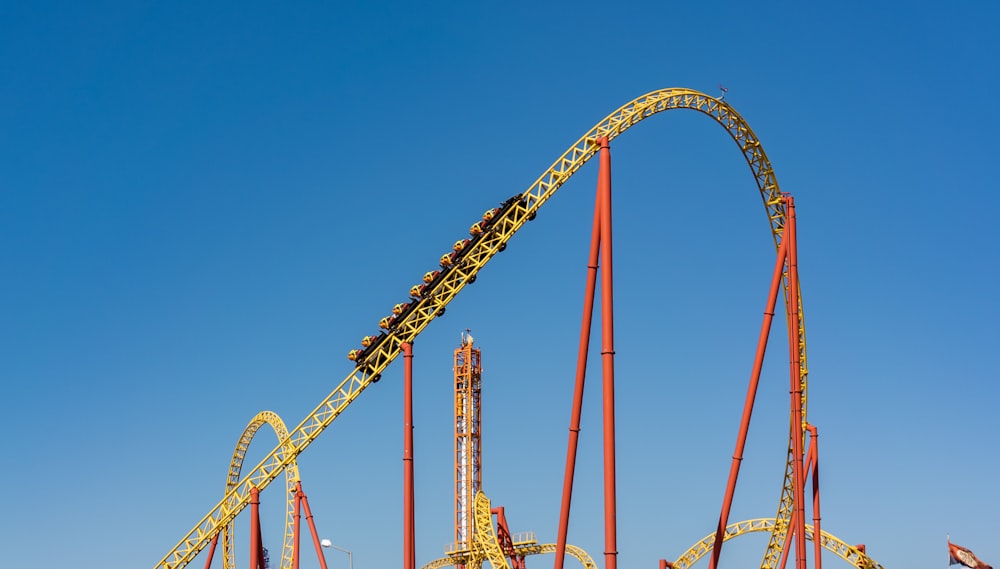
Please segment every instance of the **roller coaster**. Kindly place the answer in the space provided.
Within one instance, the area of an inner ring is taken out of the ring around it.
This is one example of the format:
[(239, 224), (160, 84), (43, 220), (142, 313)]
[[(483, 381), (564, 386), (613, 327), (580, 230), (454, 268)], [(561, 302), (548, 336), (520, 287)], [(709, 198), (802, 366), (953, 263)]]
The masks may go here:
[[(805, 327), (797, 266), (795, 200), (780, 190), (775, 173), (758, 137), (743, 118), (724, 100), (687, 88), (669, 88), (648, 93), (623, 105), (586, 132), (526, 189), (491, 208), (438, 260), (438, 265), (409, 290), (409, 301), (398, 304), (379, 323), (379, 332), (362, 337), (360, 346), (347, 352), (354, 369), (290, 432), (275, 414), (264, 411), (252, 419), (236, 447), (222, 498), (154, 567), (158, 569), (181, 569), (209, 545), (213, 554), (221, 535), (225, 569), (235, 569), (232, 529), (237, 516), (249, 507), (255, 515), (259, 492), (284, 474), (288, 503), (281, 569), (297, 568), (300, 508), (305, 503), (296, 459), (399, 357), (459, 293), (476, 279), (479, 272), (583, 165), (596, 156), (600, 161), (585, 304), (559, 530), (557, 544), (539, 545), (533, 540), (502, 539), (506, 523), (493, 525), (489, 500), (481, 493), (475, 497), (475, 523), (478, 537), (472, 549), (426, 564), (425, 569), (454, 565), (478, 568), (486, 561), (494, 568), (523, 566), (524, 555), (556, 553), (555, 569), (561, 569), (566, 555), (574, 556), (585, 568), (598, 566), (584, 551), (566, 543), (582, 394), (597, 281), (600, 277), (602, 341), (601, 353), (604, 411), (605, 569), (617, 569), (614, 439), (614, 366), (612, 282), (610, 143), (638, 123), (662, 112), (678, 109), (694, 110), (720, 124), (741, 150), (759, 191), (777, 254), (769, 298), (721, 513), (715, 531), (670, 561), (660, 560), (661, 568), (686, 569), (707, 555), (710, 569), (716, 568), (723, 542), (748, 533), (763, 532), (770, 536), (760, 564), (761, 569), (784, 568), (793, 551), (796, 569), (806, 569), (807, 541), (813, 541), (816, 569), (821, 569), (821, 549), (826, 549), (859, 569), (882, 569), (860, 546), (850, 546), (820, 528), (819, 521), (819, 469), (816, 427), (807, 421), (808, 374)], [(789, 340), (790, 422), (786, 467), (775, 517), (729, 523), (728, 517), (777, 298), (783, 292)], [(275, 430), (280, 443), (255, 467), (244, 475), (241, 462), (256, 431), (266, 423)], [(806, 524), (806, 482), (811, 476), (813, 525)], [(262, 567), (260, 560), (251, 559), (251, 567)], [(410, 542), (403, 557), (413, 556)], [(403, 566), (412, 569), (412, 560)]]

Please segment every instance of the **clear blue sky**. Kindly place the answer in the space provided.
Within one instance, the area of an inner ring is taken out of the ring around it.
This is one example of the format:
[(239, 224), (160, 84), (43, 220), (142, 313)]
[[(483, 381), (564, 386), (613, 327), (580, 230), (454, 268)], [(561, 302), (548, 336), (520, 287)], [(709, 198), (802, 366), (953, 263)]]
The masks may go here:
[[(247, 421), (264, 408), (297, 425), (352, 369), (345, 356), (484, 211), (525, 188), (564, 150), (605, 115), (637, 96), (663, 87), (730, 88), (727, 98), (760, 135), (783, 189), (796, 195), (811, 377), (809, 419), (820, 427), (823, 527), (890, 568), (946, 568), (946, 535), (995, 566), (1000, 562), (998, 422), (998, 165), (1000, 10), (994, 1), (904, 8), (904, 3), (518, 3), (457, 5), (396, 3), (7, 2), (0, 12), (0, 380), (4, 421), (0, 544), (4, 567), (152, 567), (221, 497), (230, 455)], [(712, 531), (719, 511), (774, 256), (764, 213), (749, 170), (726, 132), (702, 115), (676, 110), (647, 120), (614, 142), (620, 568), (655, 567)], [(484, 359), (484, 489), (504, 507), (513, 531), (534, 530), (542, 542), (555, 541), (596, 166), (583, 168), (416, 343), (416, 460), (418, 565), (439, 557), (452, 536), (452, 355), (462, 329), (471, 328)], [(392, 567), (402, 563), (402, 366), (400, 360), (300, 457), (301, 474), (322, 534), (353, 553), (358, 569)], [(787, 354), (780, 326), (772, 344), (731, 520), (775, 515), (787, 438)], [(602, 558), (598, 380), (589, 386), (570, 541)], [(265, 539), (278, 557), (283, 499), (274, 485), (265, 492)], [(755, 566), (767, 538), (743, 538), (724, 551), (723, 566)], [(266, 431), (252, 447), (248, 468), (275, 444)], [(245, 564), (246, 532), (242, 521), (239, 552)]]

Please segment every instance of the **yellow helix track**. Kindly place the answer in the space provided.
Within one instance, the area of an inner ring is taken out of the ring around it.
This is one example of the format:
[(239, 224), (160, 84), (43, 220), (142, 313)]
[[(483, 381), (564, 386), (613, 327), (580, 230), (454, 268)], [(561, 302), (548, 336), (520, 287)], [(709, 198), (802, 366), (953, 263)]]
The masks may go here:
[[(424, 565), (421, 569), (436, 569), (449, 566), (463, 565), (470, 569), (481, 569), (483, 561), (488, 561), (493, 569), (510, 569), (492, 523), (491, 506), (490, 501), (481, 490), (476, 495), (474, 502), (474, 512), (475, 528), (471, 550), (458, 552), (447, 557), (441, 558)], [(538, 544), (533, 542), (531, 543), (514, 544), (515, 551), (522, 556), (550, 553), (556, 553), (557, 544)], [(567, 544), (565, 549), (568, 554), (579, 560), (585, 569), (597, 569), (596, 563), (583, 549), (573, 545)]]
[(475, 533), (472, 542), (471, 569), (480, 569), (483, 560), (489, 561), (493, 569), (509, 569), (504, 553), (498, 542), (497, 535), (492, 523), (491, 506), (490, 501), (483, 492), (478, 491), (474, 500), (474, 509)]
[[(266, 424), (271, 426), (279, 441), (288, 441), (288, 431), (283, 421), (277, 414), (270, 411), (261, 411), (247, 425), (237, 444), (231, 461), (227, 478), (225, 497), (231, 497), (233, 489), (238, 485), (244, 459), (251, 442), (260, 428)], [(280, 569), (291, 569), (293, 564), (294, 528), (294, 516), (296, 485), (299, 479), (297, 463), (294, 458), (285, 469), (286, 487), (286, 520)], [(236, 569), (235, 554), (235, 540), (233, 524), (228, 524), (223, 531), (223, 569)]]
[[(421, 569), (435, 569), (462, 564), (471, 569), (478, 566), (474, 566), (471, 557), (467, 554), (457, 554), (449, 557), (440, 558), (422, 566)], [(558, 544), (539, 544), (515, 545), (515, 551), (521, 555), (555, 554)], [(599, 569), (594, 561), (583, 549), (568, 543), (565, 548), (566, 553), (578, 560), (584, 569)], [(506, 563), (500, 567), (507, 568)]]
[[(185, 566), (249, 504), (251, 487), (263, 489), (279, 476), (365, 389), (378, 379), (387, 367), (401, 352), (401, 344), (413, 341), (477, 274), (538, 211), (570, 177), (598, 152), (597, 139), (603, 137), (613, 140), (644, 119), (668, 110), (687, 109), (702, 113), (719, 123), (737, 144), (750, 168), (761, 196), (776, 247), (780, 246), (785, 220), (785, 212), (774, 171), (757, 137), (747, 123), (728, 103), (691, 89), (667, 88), (634, 99), (612, 113), (583, 135), (526, 189), (517, 203), (492, 222), (489, 229), (470, 244), (454, 267), (446, 271), (393, 328), (348, 375), (276, 448), (234, 486), (154, 567), (158, 569), (178, 569)], [(786, 472), (770, 544), (762, 562), (762, 569), (775, 569), (792, 512), (791, 461), (791, 437)], [(807, 376), (804, 320), (800, 296), (800, 317), (797, 323), (802, 389), (802, 426), (791, 426), (791, 436), (804, 437)], [(783, 280), (787, 299), (787, 274)]]
[[(883, 567), (854, 546), (849, 545), (828, 532), (822, 531), (820, 538), (822, 547), (836, 555), (858, 569), (884, 569)], [(777, 525), (775, 518), (747, 520), (731, 524), (726, 528), (723, 538), (724, 542), (739, 536), (756, 532), (768, 532), (773, 533)], [(711, 553), (715, 540), (714, 531), (679, 556), (673, 565), (674, 569), (689, 569), (701, 558)], [(806, 524), (806, 540), (815, 541), (815, 534), (813, 525)]]

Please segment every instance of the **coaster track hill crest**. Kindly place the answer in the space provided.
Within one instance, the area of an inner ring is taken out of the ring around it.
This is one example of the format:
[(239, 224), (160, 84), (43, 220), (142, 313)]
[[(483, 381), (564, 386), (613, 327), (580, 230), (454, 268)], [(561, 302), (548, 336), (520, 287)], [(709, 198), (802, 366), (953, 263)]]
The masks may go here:
[[(347, 353), (355, 367), (255, 468), (227, 488), (227, 494), (155, 565), (155, 569), (178, 569), (187, 565), (220, 533), (230, 527), (237, 515), (251, 504), (251, 498), (296, 464), (296, 459), (369, 385), (378, 381), (385, 370), (467, 285), (475, 281), (479, 272), (538, 211), (561, 186), (588, 161), (599, 154), (601, 163), (592, 245), (588, 295), (592, 305), (598, 253), (601, 258), (603, 309), (610, 316), (611, 233), (610, 228), (610, 142), (643, 120), (666, 110), (685, 109), (699, 112), (721, 125), (742, 151), (761, 197), (777, 253), (769, 303), (772, 316), (779, 291), (783, 291), (789, 339), (790, 371), (790, 428), (785, 474), (775, 517), (729, 524), (728, 516), (771, 320), (765, 316), (733, 463), (716, 531), (672, 562), (661, 560), (661, 567), (687, 568), (703, 556), (711, 553), (709, 569), (715, 569), (723, 541), (751, 532), (768, 532), (770, 536), (760, 569), (784, 568), (789, 552), (794, 550), (796, 569), (805, 569), (806, 540), (813, 540), (816, 569), (821, 569), (820, 548), (826, 548), (860, 569), (880, 569), (866, 554), (863, 546), (849, 546), (819, 528), (818, 457), (814, 426), (806, 421), (808, 373), (805, 330), (797, 271), (794, 200), (780, 191), (775, 174), (759, 140), (745, 120), (725, 101), (685, 87), (656, 90), (630, 101), (588, 130), (525, 190), (491, 209), (439, 261), (440, 269), (429, 272), (409, 292), (410, 301), (398, 304), (379, 322), (380, 332), (362, 338), (360, 347)], [(616, 569), (617, 553), (615, 526), (613, 415), (605, 417), (605, 569)], [(562, 568), (575, 447), (572, 427), (556, 566)], [(605, 369), (605, 400), (613, 400), (613, 333), (606, 332), (601, 356)], [(805, 525), (805, 480), (812, 475), (814, 525)], [(578, 372), (578, 391), (582, 397), (582, 383)], [(602, 326), (614, 319), (605, 317)], [(589, 336), (589, 322), (583, 326)]]

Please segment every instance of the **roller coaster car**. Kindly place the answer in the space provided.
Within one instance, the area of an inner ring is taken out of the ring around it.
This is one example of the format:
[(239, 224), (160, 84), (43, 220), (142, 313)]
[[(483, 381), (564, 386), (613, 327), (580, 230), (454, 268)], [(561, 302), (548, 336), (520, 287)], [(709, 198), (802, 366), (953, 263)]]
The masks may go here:
[(353, 350), (348, 353), (348, 359), (360, 363), (364, 362), (370, 352), (374, 350), (387, 336), (384, 331), (377, 336), (365, 336), (362, 340), (363, 349), (359, 350)]
[(448, 268), (454, 265), (463, 255), (465, 249), (472, 240), (470, 239), (465, 239), (454, 242), (451, 253), (447, 253), (440, 258), (440, 265), (444, 268)]
[(348, 359), (354, 362), (359, 365), (363, 364), (367, 358), (367, 354), (370, 350), (370, 348), (364, 348), (360, 349), (351, 350), (348, 354)]
[(379, 321), (379, 328), (386, 330), (390, 330), (396, 319), (396, 316), (386, 316)]
[(426, 284), (420, 285), (421, 284), (415, 285), (410, 289), (410, 295), (415, 299), (422, 299), (429, 289), (433, 288), (434, 284), (438, 281), (443, 272), (438, 270), (425, 273), (422, 280)]
[(496, 208), (487, 213), (491, 214), (489, 219), (486, 219), (486, 215), (484, 213), (484, 220), (490, 222), (490, 225), (494, 224), (498, 218), (504, 215), (517, 204), (526, 205), (526, 201), (520, 193), (506, 200), (502, 203), (500, 208)]
[(523, 200), (522, 194), (517, 194), (501, 203), (500, 207), (490, 209), (485, 212), (482, 217), (483, 221), (475, 224), (470, 229), (470, 233), (474, 236), (481, 234), (489, 227), (504, 213), (508, 210), (515, 204)]
[(504, 211), (508, 210), (510, 207), (519, 202), (526, 205), (526, 201), (522, 194), (517, 194), (504, 201), (501, 205), (501, 210)]
[(493, 220), (496, 216), (500, 214), (502, 208), (493, 208), (483, 213), (483, 221), (488, 223)]
[[(379, 323), (379, 327), (385, 330), (390, 330), (397, 320), (405, 319), (406, 315), (411, 311), (416, 304), (415, 300), (408, 303), (400, 303), (395, 305), (392, 310), (392, 315), (382, 318)], [(415, 289), (423, 288), (418, 285), (411, 289), (411, 294), (413, 294)]]

